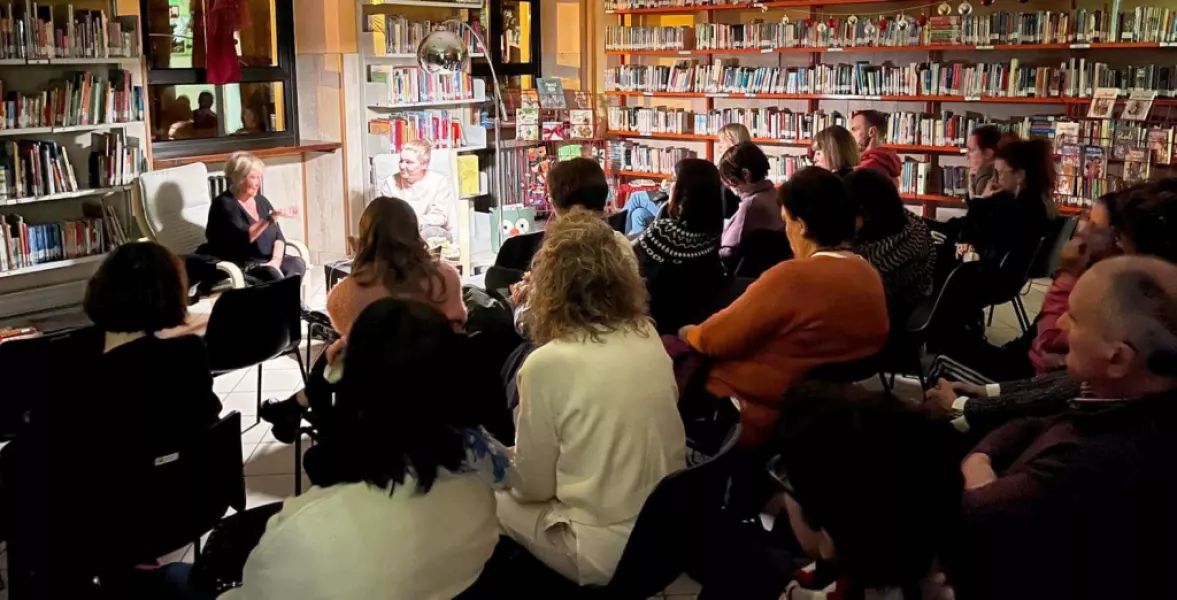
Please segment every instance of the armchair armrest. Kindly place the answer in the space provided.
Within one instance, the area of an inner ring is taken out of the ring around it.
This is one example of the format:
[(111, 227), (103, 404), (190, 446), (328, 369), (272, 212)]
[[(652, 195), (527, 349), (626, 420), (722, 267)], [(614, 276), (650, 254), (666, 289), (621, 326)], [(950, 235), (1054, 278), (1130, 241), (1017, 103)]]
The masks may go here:
[(216, 263), (216, 269), (225, 273), (229, 278), (234, 289), (245, 288), (245, 282), (242, 270), (235, 263), (224, 261)]
[(312, 266), (310, 258), (310, 253), (308, 247), (300, 241), (287, 239), (286, 244), (287, 254), (290, 254), (290, 250), (294, 249), (297, 254), (306, 264), (308, 268)]

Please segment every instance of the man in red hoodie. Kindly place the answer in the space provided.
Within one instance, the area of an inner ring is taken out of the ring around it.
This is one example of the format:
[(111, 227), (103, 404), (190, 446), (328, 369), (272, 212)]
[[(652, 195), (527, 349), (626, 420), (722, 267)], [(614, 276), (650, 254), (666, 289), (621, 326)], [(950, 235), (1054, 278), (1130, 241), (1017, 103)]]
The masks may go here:
[(855, 113), (852, 119), (850, 130), (857, 143), (860, 154), (860, 162), (856, 169), (867, 168), (874, 169), (892, 179), (898, 188), (900, 184), (900, 176), (902, 169), (902, 162), (894, 151), (883, 148), (885, 142), (887, 130), (887, 115), (875, 110), (866, 110)]

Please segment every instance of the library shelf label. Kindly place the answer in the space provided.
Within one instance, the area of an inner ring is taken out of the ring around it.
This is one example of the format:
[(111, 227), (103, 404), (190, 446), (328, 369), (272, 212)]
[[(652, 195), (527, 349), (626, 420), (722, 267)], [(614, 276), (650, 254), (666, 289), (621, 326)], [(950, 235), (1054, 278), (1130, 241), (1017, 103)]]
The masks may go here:
[(975, 45), (975, 50), (994, 50), (994, 46), (992, 45), (977, 45), (976, 47)]
[(708, 97), (715, 98), (725, 98), (729, 97), (729, 93), (709, 93), (705, 95)]
[(1091, 48), (1091, 44), (1087, 43), (1073, 43), (1068, 47), (1071, 49), (1087, 49)]
[(830, 48), (826, 48), (826, 52), (842, 52), (845, 50), (841, 47), (828, 47)]
[(969, 102), (980, 102), (981, 100), (981, 96), (964, 96), (962, 101)]
[(759, 50), (761, 54), (770, 54), (776, 51), (772, 48), (763, 48)]
[(693, 51), (687, 50), (679, 50), (678, 53), (680, 55), (691, 55)]

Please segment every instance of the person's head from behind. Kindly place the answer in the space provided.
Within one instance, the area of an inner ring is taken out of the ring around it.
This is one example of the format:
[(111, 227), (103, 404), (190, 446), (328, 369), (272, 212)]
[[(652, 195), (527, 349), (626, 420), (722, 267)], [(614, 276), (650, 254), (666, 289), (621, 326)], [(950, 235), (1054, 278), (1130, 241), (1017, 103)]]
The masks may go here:
[(808, 167), (799, 171), (780, 187), (778, 198), (782, 217), (786, 225), (786, 233), (795, 256), (801, 258), (808, 257), (818, 250), (844, 249), (854, 239), (857, 211), (841, 178), (829, 171), (816, 167)]
[(718, 234), (722, 232), (724, 219), (723, 208), (723, 185), (717, 168), (710, 162), (700, 159), (682, 159), (676, 166), (676, 175), (669, 201), (669, 211), (671, 216), (681, 222), (686, 230), (697, 233)]
[(431, 146), (428, 141), (419, 139), (410, 141), (404, 144), (399, 155), (399, 174), (407, 183), (415, 183), (421, 180), (428, 170), (431, 158)]
[(1117, 193), (1109, 204), (1109, 223), (1114, 233), (1117, 244), (1125, 254), (1150, 255), (1177, 264), (1177, 180), (1167, 179), (1155, 183), (1138, 185)]
[(607, 180), (601, 167), (596, 161), (582, 157), (558, 162), (549, 170), (546, 181), (550, 201), (557, 217), (561, 217), (575, 206), (599, 214), (604, 212), (608, 201), (609, 191)]
[(835, 125), (822, 130), (815, 135), (811, 147), (814, 165), (835, 172), (856, 167), (860, 161), (859, 150), (853, 137), (845, 128)]
[(337, 392), (334, 415), (337, 429), (331, 440), (332, 452), (325, 453), (340, 483), (366, 482), (380, 488), (403, 483), (408, 476), (415, 478), (419, 491), (428, 492), (441, 468), (456, 472), (465, 458), (461, 430), (479, 425), (475, 394), (466, 384), (467, 378), (453, 376), (452, 365), (467, 363), (466, 337), (453, 331), (445, 316), (431, 306), (410, 301), (385, 298), (372, 303), (355, 319), (344, 355), (344, 373)]
[(1052, 147), (1048, 141), (1040, 139), (1020, 140), (1010, 141), (1001, 145), (995, 155), (994, 166), (998, 184), (1001, 189), (1016, 194), (1024, 192), (1035, 195), (1049, 195), (1054, 189), (1055, 172)]
[(198, 104), (200, 109), (207, 110), (213, 106), (214, 102), (214, 97), (212, 93), (205, 91), (207, 92), (201, 92), (198, 97)]
[(770, 167), (768, 159), (762, 150), (756, 145), (750, 142), (743, 142), (729, 148), (722, 156), (718, 166), (720, 175), (724, 184), (739, 192), (748, 191), (766, 178)]
[(127, 333), (152, 333), (182, 325), (187, 317), (187, 282), (183, 266), (179, 259), (164, 247), (154, 242), (134, 242), (120, 245), (108, 256), (88, 283), (83, 304), (85, 313), (98, 328), (106, 332)]
[(857, 208), (857, 240), (866, 242), (879, 240), (897, 234), (903, 230), (907, 222), (907, 211), (895, 186), (893, 180), (875, 170), (867, 169), (859, 169), (843, 177), (851, 200)]
[(391, 293), (403, 292), (410, 285), (416, 292), (422, 283), (430, 278), (441, 279), (435, 262), (429, 253), (427, 244), (420, 235), (416, 213), (408, 203), (398, 198), (381, 196), (369, 203), (362, 214), (359, 223), (359, 236), (350, 240), (354, 255), (351, 275), (362, 285), (384, 285)]
[(243, 201), (255, 197), (260, 191), (264, 175), (265, 165), (263, 161), (249, 152), (240, 151), (230, 154), (224, 166), (224, 171), (233, 192), (237, 199)]
[(883, 145), (885, 141), (887, 132), (887, 116), (882, 112), (875, 110), (866, 110), (855, 113), (852, 119), (850, 132), (854, 139), (857, 149), (861, 152)]
[(993, 163), (998, 148), (1002, 141), (1002, 133), (998, 128), (992, 125), (983, 125), (973, 130), (966, 141), (966, 154), (969, 171), (975, 173), (985, 166)]
[(597, 215), (583, 210), (572, 210), (547, 227), (543, 242), (532, 263), (529, 320), (531, 337), (538, 345), (559, 339), (598, 341), (601, 333), (643, 330), (648, 321), (645, 314), (646, 291), (629, 248), (618, 242), (611, 227)]
[(1111, 224), (1112, 212), (1118, 193), (1109, 193), (1096, 199), (1091, 209), (1079, 217), (1075, 232), (1059, 253), (1059, 269), (1074, 276), (1079, 276), (1094, 263), (1122, 252), (1117, 241), (1117, 233)]
[(718, 129), (715, 150), (715, 154), (722, 157), (728, 149), (738, 144), (751, 141), (751, 136), (749, 131), (744, 125), (737, 123), (730, 123)]
[(838, 575), (863, 588), (914, 585), (929, 573), (959, 510), (963, 485), (957, 461), (952, 458), (950, 433), (923, 414), (914, 412), (887, 394), (866, 392), (853, 387), (808, 383), (789, 391), (789, 405), (809, 405), (792, 422), (776, 449), (780, 456), (770, 462), (770, 472), (783, 488), (790, 525), (803, 549), (813, 558), (834, 562)]
[(1059, 321), (1060, 328), (1068, 334), (1067, 368), (1071, 376), (1090, 385), (1099, 397), (1133, 399), (1177, 388), (1177, 265), (1152, 256), (1121, 256), (1096, 263), (1079, 278), (1068, 299), (1068, 310)]

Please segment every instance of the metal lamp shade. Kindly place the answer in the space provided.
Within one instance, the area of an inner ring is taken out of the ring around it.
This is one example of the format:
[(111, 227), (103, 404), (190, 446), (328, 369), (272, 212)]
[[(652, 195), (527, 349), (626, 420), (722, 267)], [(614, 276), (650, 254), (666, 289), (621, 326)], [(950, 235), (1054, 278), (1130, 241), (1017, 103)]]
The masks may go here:
[(432, 32), (422, 40), (417, 49), (417, 56), (420, 66), (427, 71), (432, 73), (443, 72), (456, 72), (464, 70), (466, 62), (469, 58), (468, 49), (461, 37), (451, 31), (439, 29)]

